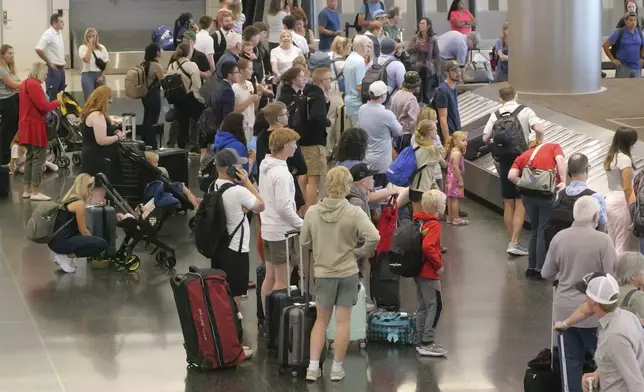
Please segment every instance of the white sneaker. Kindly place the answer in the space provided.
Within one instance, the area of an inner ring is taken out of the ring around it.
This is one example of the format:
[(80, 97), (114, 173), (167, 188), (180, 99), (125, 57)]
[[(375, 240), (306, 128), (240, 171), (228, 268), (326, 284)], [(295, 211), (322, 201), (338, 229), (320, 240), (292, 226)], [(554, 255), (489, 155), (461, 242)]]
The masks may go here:
[(244, 354), (247, 360), (252, 358), (254, 354), (254, 352), (250, 347), (246, 346), (242, 346), (243, 350), (244, 350)]
[(441, 346), (434, 343), (430, 345), (420, 345), (416, 347), (416, 352), (422, 356), (439, 357), (445, 356), (448, 352)]
[(320, 368), (316, 369), (318, 370), (307, 369), (306, 380), (309, 381), (316, 381), (322, 376), (322, 372)]
[(31, 197), (31, 193), (29, 192), (23, 192), (22, 197), (23, 198), (29, 198)]
[[(39, 194), (31, 194), (30, 199), (32, 201), (50, 201), (51, 199), (50, 197), (45, 195), (41, 193), (37, 193)], [(24, 195), (23, 196), (24, 198)]]
[(342, 381), (345, 377), (345, 372), (343, 368), (341, 368), (337, 370), (333, 370), (332, 368), (330, 375), (330, 380), (333, 381)]
[(67, 256), (66, 255), (58, 254), (54, 254), (54, 263), (56, 263), (64, 272), (69, 273), (74, 273), (76, 268), (73, 264), (73, 260)]
[(510, 244), (512, 243), (508, 244), (507, 253), (508, 253), (515, 256), (527, 256), (529, 252), (525, 249), (519, 244)]

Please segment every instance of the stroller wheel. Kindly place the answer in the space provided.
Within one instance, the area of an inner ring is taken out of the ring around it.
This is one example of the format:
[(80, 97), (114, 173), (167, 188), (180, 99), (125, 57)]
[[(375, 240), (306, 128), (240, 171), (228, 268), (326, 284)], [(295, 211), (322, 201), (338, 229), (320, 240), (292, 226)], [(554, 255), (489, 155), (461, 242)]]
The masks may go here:
[(173, 270), (176, 265), (176, 258), (173, 256), (169, 256), (165, 261), (165, 267), (169, 270)]
[(125, 262), (125, 267), (126, 267), (128, 271), (134, 271), (138, 270), (141, 264), (140, 259), (137, 255), (131, 255)]
[(58, 158), (58, 166), (62, 168), (67, 168), (70, 164), (70, 159), (66, 156), (64, 155)]
[(162, 250), (160, 250), (156, 255), (155, 257), (158, 264), (165, 264), (168, 257), (166, 252)]
[(193, 217), (189, 219), (188, 224), (191, 231), (194, 231), (195, 223), (195, 218)]
[(77, 166), (81, 164), (81, 155), (76, 153), (72, 155), (72, 163)]

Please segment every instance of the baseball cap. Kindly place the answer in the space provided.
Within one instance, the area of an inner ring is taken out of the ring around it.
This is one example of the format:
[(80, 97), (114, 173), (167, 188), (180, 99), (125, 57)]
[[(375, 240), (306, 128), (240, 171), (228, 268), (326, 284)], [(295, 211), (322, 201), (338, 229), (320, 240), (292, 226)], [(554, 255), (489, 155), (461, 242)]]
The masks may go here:
[(383, 10), (382, 9), (375, 11), (373, 14), (373, 19), (384, 18), (382, 17), (386, 18), (387, 17), (387, 13)]
[(417, 87), (421, 85), (421, 79), (419, 73), (415, 71), (408, 71), (407, 73), (406, 71), (404, 78), (403, 87), (410, 89), (416, 88)]
[(386, 54), (391, 54), (395, 51), (396, 45), (396, 41), (391, 38), (387, 37), (382, 40), (381, 45), (381, 53)]
[(248, 160), (245, 158), (239, 157), (238, 153), (234, 149), (226, 148), (221, 150), (216, 154), (215, 159), (215, 163), (217, 167), (223, 168), (236, 165), (246, 164)]
[(445, 63), (444, 69), (446, 72), (460, 67), (459, 63), (455, 60), (450, 60)]
[(586, 294), (590, 299), (600, 304), (608, 305), (616, 303), (619, 299), (619, 286), (617, 280), (609, 274), (600, 272), (596, 272), (585, 275), (582, 280), (575, 284), (575, 288), (582, 293)]
[(354, 182), (359, 181), (363, 179), (374, 175), (378, 173), (374, 171), (370, 169), (369, 169), (368, 165), (364, 163), (356, 163), (350, 170)]
[(377, 81), (372, 83), (369, 88), (369, 92), (374, 96), (376, 97), (380, 97), (386, 94), (387, 94), (388, 90), (387, 86), (383, 81), (379, 80)]
[(193, 30), (188, 30), (184, 32), (183, 36), (188, 38), (193, 41), (196, 41), (196, 35)]

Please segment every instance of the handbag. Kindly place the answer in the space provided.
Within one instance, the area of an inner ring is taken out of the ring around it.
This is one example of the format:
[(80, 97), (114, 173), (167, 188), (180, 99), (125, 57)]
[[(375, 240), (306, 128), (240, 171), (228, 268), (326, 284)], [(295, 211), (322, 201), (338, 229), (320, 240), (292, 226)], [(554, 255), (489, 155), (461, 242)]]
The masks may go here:
[(102, 71), (105, 71), (107, 64), (105, 61), (100, 58), (98, 58), (95, 52), (96, 51), (92, 51), (92, 54), (95, 60), (95, 64), (98, 69)]
[(543, 145), (543, 143), (534, 149), (529, 159), (521, 173), (521, 177), (518, 182), (517, 185), (522, 194), (538, 196), (553, 196), (556, 188), (556, 173), (554, 169), (549, 169), (543, 170), (532, 167), (533, 160)]
[(416, 338), (416, 315), (396, 312), (377, 311), (369, 315), (367, 334), (367, 341), (376, 341), (405, 345), (414, 345)]

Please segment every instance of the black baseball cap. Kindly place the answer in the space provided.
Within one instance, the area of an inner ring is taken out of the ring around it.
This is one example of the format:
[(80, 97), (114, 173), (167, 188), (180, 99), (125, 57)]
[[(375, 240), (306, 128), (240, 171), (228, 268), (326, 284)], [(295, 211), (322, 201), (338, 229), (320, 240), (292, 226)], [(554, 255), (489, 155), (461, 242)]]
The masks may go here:
[(359, 181), (366, 178), (374, 175), (378, 173), (369, 168), (367, 164), (363, 163), (356, 163), (350, 170), (354, 182)]

